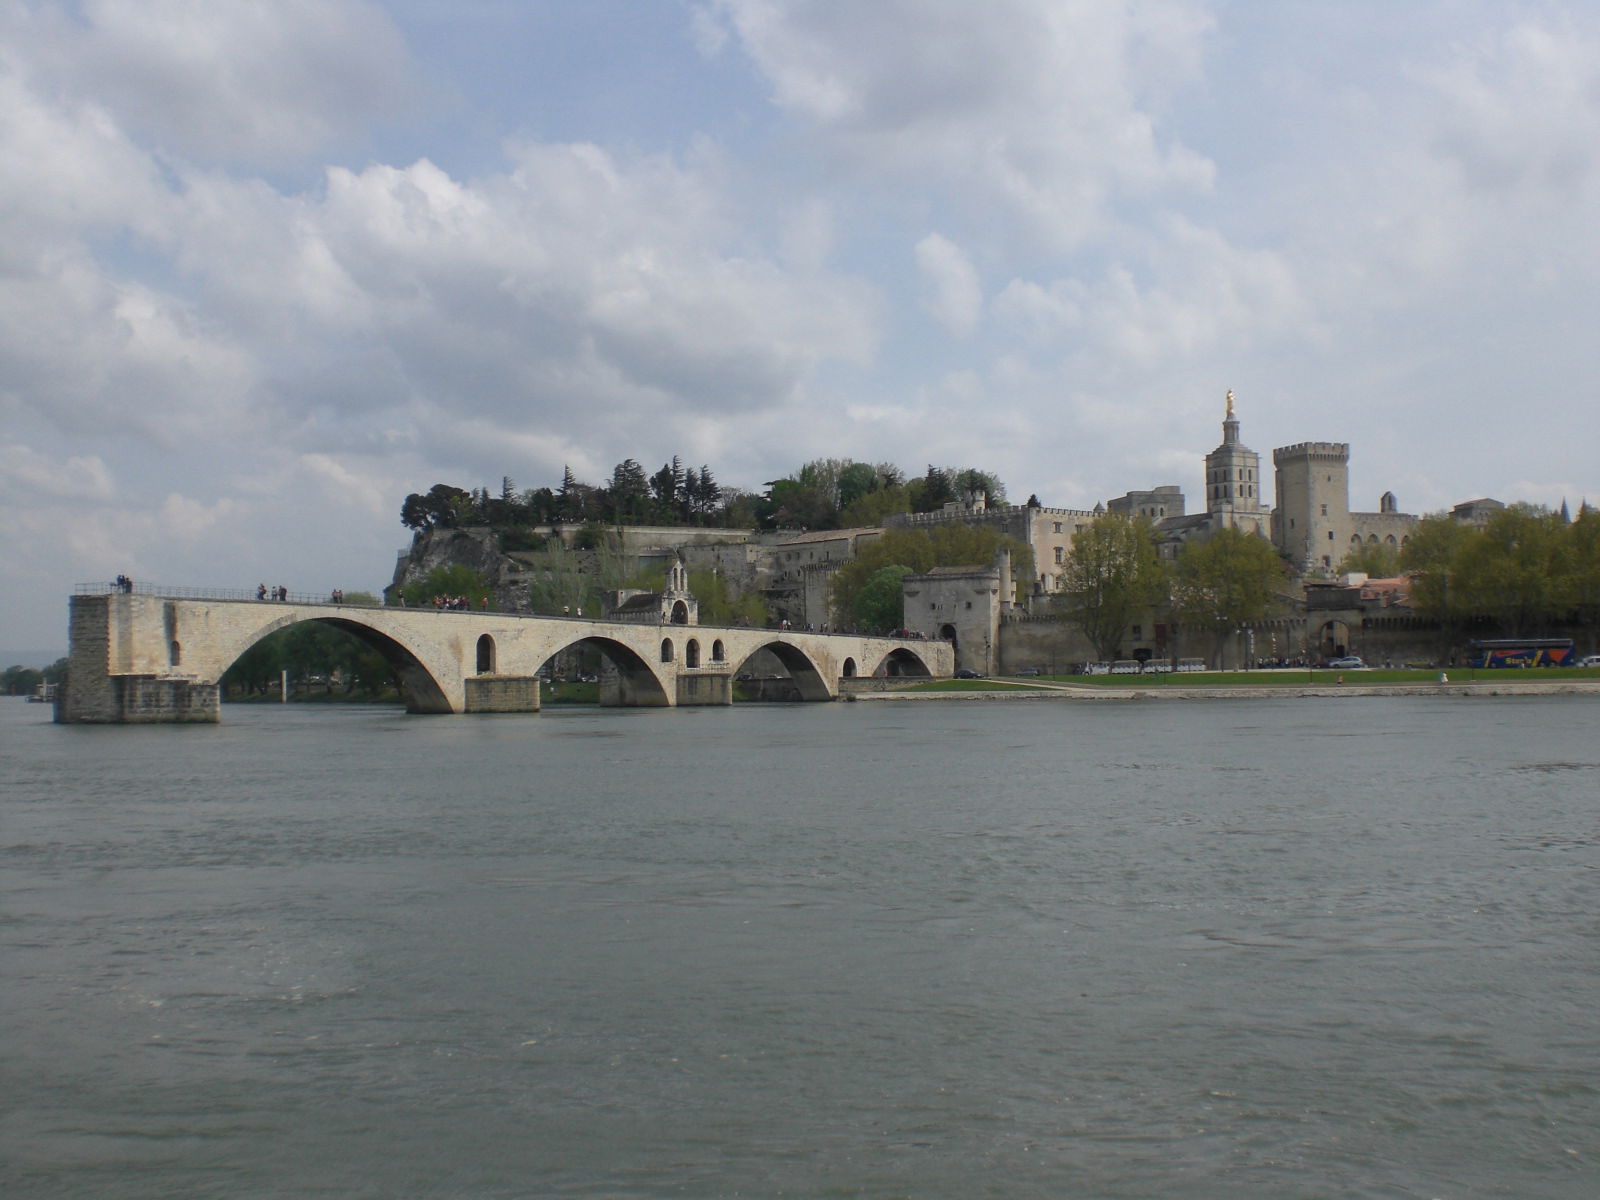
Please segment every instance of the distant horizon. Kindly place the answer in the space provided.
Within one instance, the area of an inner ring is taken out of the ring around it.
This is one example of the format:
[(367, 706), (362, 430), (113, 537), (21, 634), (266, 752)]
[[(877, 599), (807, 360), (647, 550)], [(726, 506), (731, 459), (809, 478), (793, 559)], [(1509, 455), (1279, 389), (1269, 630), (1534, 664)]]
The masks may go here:
[(43, 650), (9, 650), (0, 650), (0, 669), (15, 666), (37, 669), (47, 667), (68, 655), (66, 650), (55, 652)]

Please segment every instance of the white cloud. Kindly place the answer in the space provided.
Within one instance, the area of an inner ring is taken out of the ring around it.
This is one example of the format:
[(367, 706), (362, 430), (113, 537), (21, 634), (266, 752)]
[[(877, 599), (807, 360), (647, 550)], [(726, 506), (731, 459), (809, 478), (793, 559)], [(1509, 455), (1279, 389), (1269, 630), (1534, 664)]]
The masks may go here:
[(1530, 190), (1580, 199), (1593, 188), (1600, 149), (1595, 137), (1600, 121), (1600, 45), (1591, 33), (1572, 27), (1550, 28), (1520, 22), (1496, 38), (1458, 52), (1454, 58), (1417, 72), (1440, 100), (1434, 135), (1434, 151), (1457, 167), (1466, 185), (1487, 192)]
[(41, 256), (33, 271), (0, 275), (0, 358), (7, 366), (0, 384), (0, 406), (15, 416), (85, 437), (133, 433), (143, 442), (164, 445), (217, 433), (231, 411), (246, 403), (256, 372), (248, 350), (227, 341), (175, 298), (135, 282), (108, 278), (94, 259), (81, 249), (65, 246)]
[(1071, 247), (1105, 225), (1116, 197), (1209, 191), (1214, 181), (1214, 165), (1204, 156), (1157, 131), (1170, 92), (1197, 77), (1211, 20), (1202, 3), (1086, 0), (1002, 0), (977, 7), (962, 0), (900, 0), (844, 6), (774, 0), (716, 0), (713, 10), (771, 82), (775, 104), (818, 127), (836, 149), (876, 175), (936, 177), (980, 208), (1000, 203), (1035, 237), (1051, 247)]
[(369, 121), (398, 112), (410, 101), (412, 68), (403, 43), (389, 18), (375, 4), (346, 0), (88, 0), (79, 25), (62, 5), (46, 4), (12, 24), (13, 31), (31, 34), (33, 54), (64, 85), (101, 96), (140, 137), (164, 154), (196, 160), (278, 165), (362, 132)]
[(5, 497), (7, 507), (14, 510), (37, 502), (42, 498), (79, 504), (87, 504), (111, 500), (113, 493), (113, 478), (103, 459), (93, 455), (73, 455), (62, 458), (54, 458), (29, 446), (14, 442), (0, 444), (0, 495)]
[(976, 327), (982, 312), (983, 300), (982, 289), (976, 269), (960, 247), (937, 233), (931, 233), (916, 244), (915, 257), (924, 282), (922, 306), (950, 332), (959, 337), (970, 335)]

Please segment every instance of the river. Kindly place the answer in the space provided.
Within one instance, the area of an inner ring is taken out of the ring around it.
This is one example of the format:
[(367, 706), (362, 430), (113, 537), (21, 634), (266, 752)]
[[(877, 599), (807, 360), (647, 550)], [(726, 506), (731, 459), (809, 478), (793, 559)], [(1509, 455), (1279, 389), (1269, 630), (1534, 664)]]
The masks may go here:
[(876, 703), (665, 710), (549, 710), (537, 716), (421, 717), (370, 707), (226, 706), (218, 727), (55, 727), (43, 705), (0, 703), (0, 1195), (35, 1198), (986, 1197), (1592, 1197), (1600, 1194), (1600, 700), (1588, 698), (1346, 698), (1196, 703)]

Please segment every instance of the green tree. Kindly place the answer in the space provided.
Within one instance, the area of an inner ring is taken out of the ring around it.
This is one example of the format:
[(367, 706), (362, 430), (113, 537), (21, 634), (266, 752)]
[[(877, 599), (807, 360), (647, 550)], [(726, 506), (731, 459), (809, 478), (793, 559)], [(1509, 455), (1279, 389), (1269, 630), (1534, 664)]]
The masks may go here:
[(837, 483), (836, 505), (842, 511), (863, 497), (878, 489), (880, 480), (878, 471), (871, 465), (853, 461), (846, 464), (839, 472)]
[(676, 522), (684, 516), (684, 495), (685, 473), (679, 458), (675, 456), (670, 462), (663, 465), (658, 472), (649, 478), (649, 487), (656, 501), (655, 510), (656, 519), (666, 522)]
[(628, 458), (616, 466), (606, 491), (613, 521), (618, 524), (635, 523), (642, 520), (648, 507), (650, 495), (650, 485), (643, 468), (634, 458)]
[(1465, 607), (1474, 615), (1490, 618), (1505, 635), (1515, 637), (1537, 634), (1568, 615), (1573, 605), (1574, 591), (1566, 523), (1554, 512), (1516, 503), (1494, 514), (1487, 524), (1464, 542), (1457, 560)]
[(1470, 613), (1461, 578), (1462, 555), (1466, 545), (1476, 533), (1473, 529), (1445, 514), (1433, 514), (1423, 518), (1413, 530), (1401, 553), (1401, 568), (1411, 577), (1411, 606), (1416, 615), (1439, 626), (1443, 651), (1453, 644)]
[(880, 568), (867, 578), (854, 596), (853, 611), (858, 627), (870, 633), (884, 633), (904, 626), (904, 604), (903, 579), (913, 571), (904, 565), (894, 564)]
[(1208, 631), (1213, 637), (1213, 655), (1218, 655), (1225, 635), (1263, 619), (1274, 609), (1278, 592), (1287, 575), (1285, 566), (1270, 543), (1261, 537), (1228, 528), (1183, 545), (1174, 566), (1173, 607), (1184, 629)]
[(461, 564), (453, 564), (433, 568), (424, 579), (403, 585), (401, 591), (408, 606), (419, 607), (431, 604), (436, 597), (466, 597), (476, 609), (491, 592), (487, 582), (479, 571)]
[(864, 493), (852, 501), (840, 514), (840, 524), (842, 528), (872, 527), (881, 525), (889, 515), (912, 512), (911, 500), (904, 484), (892, 484)]
[(421, 531), (437, 527), (451, 527), (470, 522), (473, 507), (472, 494), (452, 485), (437, 483), (425, 494), (413, 493), (407, 496), (402, 506), (401, 519), (406, 527)]
[(607, 530), (599, 526), (593, 549), (568, 549), (557, 541), (544, 551), (518, 556), (531, 576), (529, 602), (533, 612), (551, 615), (575, 614), (580, 611), (595, 617), (601, 613), (603, 593), (631, 585), (636, 573), (632, 563)]
[(283, 652), (285, 643), (282, 634), (287, 631), (280, 631), (253, 644), (222, 674), (221, 687), (225, 695), (235, 691), (242, 691), (246, 694), (266, 693), (277, 684), (284, 662)]
[(968, 491), (982, 492), (990, 505), (1002, 505), (1006, 503), (1006, 491), (1003, 483), (994, 474), (974, 468), (968, 468), (948, 473), (958, 498)]
[(767, 606), (764, 598), (757, 592), (735, 592), (729, 587), (726, 577), (710, 569), (697, 569), (689, 572), (689, 587), (698, 604), (700, 623), (707, 625), (735, 626), (740, 625), (764, 626), (768, 618)]
[(336, 680), (342, 682), (343, 693), (349, 697), (359, 691), (371, 699), (398, 687), (393, 668), (383, 656), (354, 633), (322, 621), (306, 621), (278, 631), (255, 643), (223, 674), (224, 695), (242, 690), (245, 694), (264, 694), (276, 692), (284, 671), (289, 675), (291, 698), (313, 692), (332, 692)]
[(18, 664), (5, 668), (1, 688), (6, 696), (31, 695), (40, 683), (44, 682), (44, 675), (43, 671)]
[(1587, 635), (1584, 649), (1592, 653), (1596, 650), (1596, 630), (1600, 625), (1600, 511), (1584, 505), (1567, 529), (1571, 602), (1576, 622)]
[(919, 480), (910, 485), (909, 490), (914, 512), (933, 512), (941, 510), (945, 504), (957, 499), (956, 492), (949, 476), (944, 470), (929, 464), (926, 474)]
[(837, 527), (838, 512), (837, 495), (837, 481), (844, 464), (842, 460), (815, 460), (805, 464), (794, 474), (768, 483), (761, 509), (762, 525), (768, 528), (828, 529)]
[(862, 546), (855, 557), (839, 569), (832, 581), (832, 604), (835, 621), (848, 625), (855, 619), (855, 599), (868, 579), (881, 568), (894, 565), (906, 567), (912, 573), (923, 573), (937, 566), (990, 565), (1001, 547), (1011, 551), (1013, 580), (1031, 580), (1033, 569), (1032, 554), (1027, 546), (988, 527), (952, 522), (927, 529), (892, 529)]
[(1337, 569), (1338, 573), (1362, 573), (1373, 578), (1391, 578), (1398, 574), (1400, 569), (1400, 555), (1397, 547), (1385, 544), (1367, 543), (1359, 547), (1351, 549), (1339, 563)]
[(1128, 634), (1134, 618), (1163, 603), (1167, 590), (1167, 575), (1159, 557), (1152, 525), (1146, 518), (1133, 519), (1115, 512), (1099, 516), (1073, 539), (1071, 554), (1060, 576), (1061, 587), (1069, 595), (1071, 621), (1082, 629), (1101, 659), (1121, 658), (1123, 638)]

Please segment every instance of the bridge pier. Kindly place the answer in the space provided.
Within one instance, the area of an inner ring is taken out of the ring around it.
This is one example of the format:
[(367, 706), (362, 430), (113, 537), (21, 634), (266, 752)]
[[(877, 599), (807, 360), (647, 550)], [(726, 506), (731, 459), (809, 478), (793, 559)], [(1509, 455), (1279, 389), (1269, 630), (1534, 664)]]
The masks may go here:
[(531, 713), (541, 711), (540, 679), (535, 676), (479, 675), (467, 677), (464, 682), (465, 690), (464, 712), (469, 713)]
[(731, 706), (733, 702), (731, 672), (685, 672), (677, 676), (677, 706)]
[(164, 626), (160, 599), (116, 594), (72, 597), (69, 620), (70, 650), (67, 677), (57, 692), (55, 719), (58, 723), (217, 723), (220, 719), (220, 690), (217, 684), (161, 668), (169, 666), (153, 655), (136, 652), (133, 630), (142, 621), (153, 621), (157, 630)]

